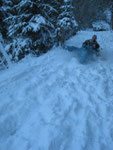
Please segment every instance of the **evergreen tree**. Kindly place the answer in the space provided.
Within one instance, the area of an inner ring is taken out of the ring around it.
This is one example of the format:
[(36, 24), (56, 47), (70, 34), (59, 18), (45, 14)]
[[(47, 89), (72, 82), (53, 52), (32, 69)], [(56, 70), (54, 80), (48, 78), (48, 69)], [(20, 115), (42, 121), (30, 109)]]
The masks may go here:
[(0, 2), (0, 15), (1, 13), (0, 18), (0, 33), (2, 30), (2, 22), (3, 18), (2, 20), (3, 16), (2, 11), (2, 6), (3, 2), (1, 0)]
[(2, 0), (0, 0), (0, 32), (5, 39), (7, 31), (7, 30), (5, 21), (4, 21), (7, 15), (6, 10), (4, 6), (4, 1)]
[(73, 12), (73, 8), (74, 9), (72, 5), (72, 3), (73, 2), (69, 1), (62, 0), (61, 3), (60, 10), (59, 8), (59, 13), (57, 21), (57, 27), (60, 28), (62, 36), (61, 34), (61, 37), (64, 38), (64, 41), (73, 35), (76, 34), (78, 27), (77, 21), (76, 23)]
[(9, 53), (12, 53), (12, 57), (14, 60), (18, 60), (22, 58), (27, 54), (30, 53), (34, 53), (38, 55), (43, 52), (46, 52), (47, 49), (51, 48), (54, 42), (54, 30), (55, 30), (54, 26), (49, 19), (49, 15), (56, 10), (48, 4), (44, 3), (44, 1), (36, 0), (23, 0), (17, 1), (19, 2), (15, 4), (15, 1), (12, 0), (9, 6), (10, 7), (10, 11), (9, 11), (11, 15), (7, 19), (8, 23), (9, 21), (8, 35), (12, 40), (12, 42), (9, 47)]
[(26, 55), (30, 53), (32, 53), (38, 55), (45, 52), (53, 46), (56, 40), (57, 29), (59, 28), (63, 28), (65, 34), (65, 38), (64, 34), (60, 32), (60, 34), (63, 38), (65, 40), (69, 38), (72, 35), (76, 33), (77, 25), (73, 15), (73, 9), (72, 5), (70, 1), (66, 2), (63, 0), (51, 0), (53, 1), (47, 0), (6, 0), (7, 8), (7, 12), (8, 16), (6, 20), (5, 18), (8, 27), (8, 31), (9, 45), (7, 48), (8, 54), (11, 54), (12, 58), (12, 60), (17, 61), (21, 59)]
[(6, 63), (5, 57), (3, 56), (1, 44), (2, 46), (3, 42), (2, 34), (0, 34), (0, 70), (2, 66), (3, 67)]
[(7, 15), (7, 13), (4, 5), (5, 3), (5, 1), (1, 0), (0, 1), (0, 68), (6, 65), (7, 63), (5, 58), (2, 52), (5, 50), (3, 48), (2, 50), (4, 43), (4, 39), (2, 38), (6, 38), (7, 29), (5, 21), (4, 21)]

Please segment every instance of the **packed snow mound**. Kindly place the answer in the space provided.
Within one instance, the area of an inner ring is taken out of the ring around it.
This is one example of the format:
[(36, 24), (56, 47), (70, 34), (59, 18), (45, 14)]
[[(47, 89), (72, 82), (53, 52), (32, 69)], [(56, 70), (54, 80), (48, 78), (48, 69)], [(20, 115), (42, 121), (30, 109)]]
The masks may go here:
[(107, 31), (111, 30), (110, 24), (106, 23), (108, 22), (102, 21), (97, 21), (92, 24), (94, 31)]
[[(96, 61), (90, 63), (86, 65), (79, 64), (74, 54), (59, 47), (55, 48), (46, 54), (38, 58), (28, 57), (8, 70), (0, 72), (0, 150), (76, 150), (113, 150), (113, 58), (113, 47), (112, 43), (113, 37), (113, 33), (107, 32), (96, 32), (98, 36), (98, 41), (102, 47), (103, 45), (102, 58), (106, 57), (106, 61), (100, 58)], [(80, 46), (84, 40), (89, 39), (95, 32), (79, 32), (78, 35), (72, 38), (66, 43), (67, 45)]]

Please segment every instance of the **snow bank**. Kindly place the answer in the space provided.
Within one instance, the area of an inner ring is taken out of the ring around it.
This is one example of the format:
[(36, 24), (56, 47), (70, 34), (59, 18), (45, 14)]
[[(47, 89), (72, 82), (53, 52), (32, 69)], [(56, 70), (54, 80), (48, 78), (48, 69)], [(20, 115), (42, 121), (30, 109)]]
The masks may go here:
[[(0, 144), (0, 150), (76, 150), (112, 150), (113, 146), (113, 75), (113, 48), (112, 43), (113, 37), (113, 33), (107, 32), (96, 32), (98, 36), (98, 40), (103, 49), (102, 54), (102, 58), (106, 57), (107, 61), (99, 59), (96, 61), (86, 65), (79, 64), (74, 54), (60, 48), (56, 48), (44, 55), (38, 58), (34, 58), (28, 57), (10, 69), (0, 73)], [(70, 39), (66, 44), (71, 45), (80, 46), (83, 41), (95, 34), (94, 32), (86, 32), (80, 31), (78, 35)]]
[(108, 22), (102, 21), (99, 21), (95, 22), (92, 24), (94, 31), (107, 31), (111, 30), (110, 24), (106, 23)]

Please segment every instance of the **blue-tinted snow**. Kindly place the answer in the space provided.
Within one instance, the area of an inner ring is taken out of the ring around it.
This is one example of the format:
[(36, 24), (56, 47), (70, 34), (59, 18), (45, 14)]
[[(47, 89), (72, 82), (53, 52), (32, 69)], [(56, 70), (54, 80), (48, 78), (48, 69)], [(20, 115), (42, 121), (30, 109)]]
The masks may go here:
[(95, 61), (85, 65), (80, 64), (73, 53), (67, 51), (59, 47), (53, 49), (46, 54), (38, 58), (27, 57), (19, 63), (14, 65), (14, 63), (8, 70), (0, 72), (0, 150), (76, 150), (113, 150), (113, 32), (103, 32), (81, 31), (74, 37), (69, 40), (66, 44), (80, 47), (83, 41), (90, 38), (94, 34), (98, 34), (98, 41), (102, 48), (101, 57)]

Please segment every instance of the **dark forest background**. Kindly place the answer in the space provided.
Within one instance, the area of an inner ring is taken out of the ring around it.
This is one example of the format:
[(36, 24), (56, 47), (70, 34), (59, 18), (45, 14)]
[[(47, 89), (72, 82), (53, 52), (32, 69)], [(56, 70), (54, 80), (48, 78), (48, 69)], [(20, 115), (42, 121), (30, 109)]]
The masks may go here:
[(108, 18), (110, 14), (106, 14), (108, 13), (106, 12), (110, 13), (111, 10), (111, 16), (112, 14), (112, 4), (113, 6), (112, 0), (83, 0), (85, 1), (81, 0), (73, 0), (73, 4), (75, 9), (74, 10), (75, 19), (76, 19), (80, 26), (80, 28), (82, 28), (83, 29), (92, 27), (92, 22), (94, 22), (98, 20), (103, 20), (111, 24), (111, 23), (113, 24)]

